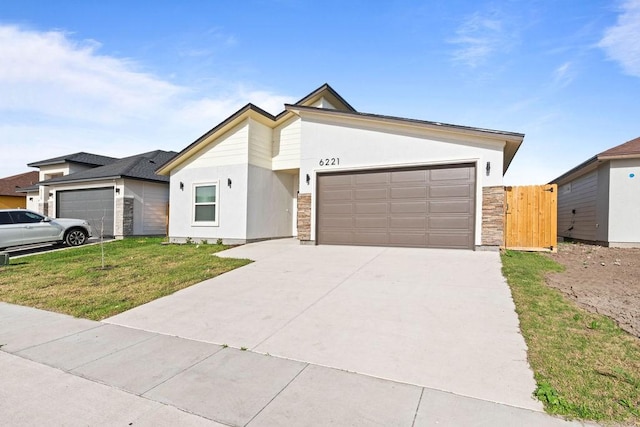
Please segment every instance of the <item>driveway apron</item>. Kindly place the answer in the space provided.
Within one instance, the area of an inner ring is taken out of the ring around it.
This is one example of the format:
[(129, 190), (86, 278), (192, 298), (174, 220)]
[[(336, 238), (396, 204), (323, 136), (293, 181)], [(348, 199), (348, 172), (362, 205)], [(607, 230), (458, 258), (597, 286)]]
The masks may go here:
[(513, 406), (541, 411), (542, 405), (531, 397), (536, 384), (526, 358), (526, 349), (509, 289), (501, 273), (499, 254), (495, 252), (399, 248), (300, 245), (294, 238), (249, 244), (222, 252), (217, 256), (253, 259), (254, 263), (105, 320), (109, 323), (201, 341), (234, 347), (391, 380)]

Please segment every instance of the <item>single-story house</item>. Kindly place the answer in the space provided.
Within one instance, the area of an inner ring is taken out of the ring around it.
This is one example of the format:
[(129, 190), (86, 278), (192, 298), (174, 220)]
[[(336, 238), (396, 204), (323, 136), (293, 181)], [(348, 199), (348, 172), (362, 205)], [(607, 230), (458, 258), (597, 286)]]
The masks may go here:
[(613, 247), (640, 247), (640, 137), (602, 152), (594, 156), (552, 181), (558, 185), (558, 236)]
[(27, 193), (27, 208), (55, 218), (78, 218), (87, 220), (91, 224), (94, 236), (112, 236), (118, 238), (131, 235), (167, 235), (169, 187), (168, 177), (154, 173), (158, 166), (166, 162), (177, 153), (158, 150), (120, 159), (81, 152), (31, 163), (27, 166), (39, 168), (39, 181), (36, 185), (20, 190)]
[(24, 173), (15, 175), (0, 179), (0, 209), (5, 209), (26, 208), (26, 199), (25, 194), (17, 191), (19, 188), (28, 187), (36, 183), (39, 179), (38, 172), (34, 171)]
[(170, 177), (170, 207), (169, 238), (174, 242), (222, 239), (225, 243), (242, 243), (264, 239), (296, 236), (302, 243), (456, 248), (497, 247), (503, 243), (503, 176), (524, 138), (524, 134), (358, 112), (330, 86), (325, 84), (274, 116), (252, 104), (246, 105), (199, 138), (159, 168), (158, 174)]

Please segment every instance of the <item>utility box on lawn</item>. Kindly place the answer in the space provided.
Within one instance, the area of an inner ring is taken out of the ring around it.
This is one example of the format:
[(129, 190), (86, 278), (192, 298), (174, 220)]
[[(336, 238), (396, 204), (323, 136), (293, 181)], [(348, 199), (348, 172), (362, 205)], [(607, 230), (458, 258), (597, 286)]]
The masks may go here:
[(9, 265), (10, 257), (8, 252), (0, 252), (0, 266), (2, 266)]

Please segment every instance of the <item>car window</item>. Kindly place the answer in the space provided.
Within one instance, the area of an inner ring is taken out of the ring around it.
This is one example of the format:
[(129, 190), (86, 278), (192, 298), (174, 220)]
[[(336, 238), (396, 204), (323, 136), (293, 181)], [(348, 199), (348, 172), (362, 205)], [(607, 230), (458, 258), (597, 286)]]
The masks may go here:
[(11, 215), (15, 223), (37, 223), (42, 221), (43, 217), (39, 215), (32, 212), (26, 211), (12, 211)]
[(0, 225), (5, 224), (12, 224), (13, 222), (9, 212), (0, 212)]

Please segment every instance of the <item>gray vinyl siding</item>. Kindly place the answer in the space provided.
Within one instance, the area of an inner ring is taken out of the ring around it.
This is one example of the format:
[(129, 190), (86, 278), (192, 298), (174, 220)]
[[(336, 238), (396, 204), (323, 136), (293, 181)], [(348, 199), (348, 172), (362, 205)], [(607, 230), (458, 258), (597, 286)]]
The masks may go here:
[(558, 191), (558, 235), (564, 237), (586, 240), (596, 240), (597, 208), (598, 186), (598, 171), (594, 171), (585, 175), (575, 179), (568, 184), (560, 185)]

